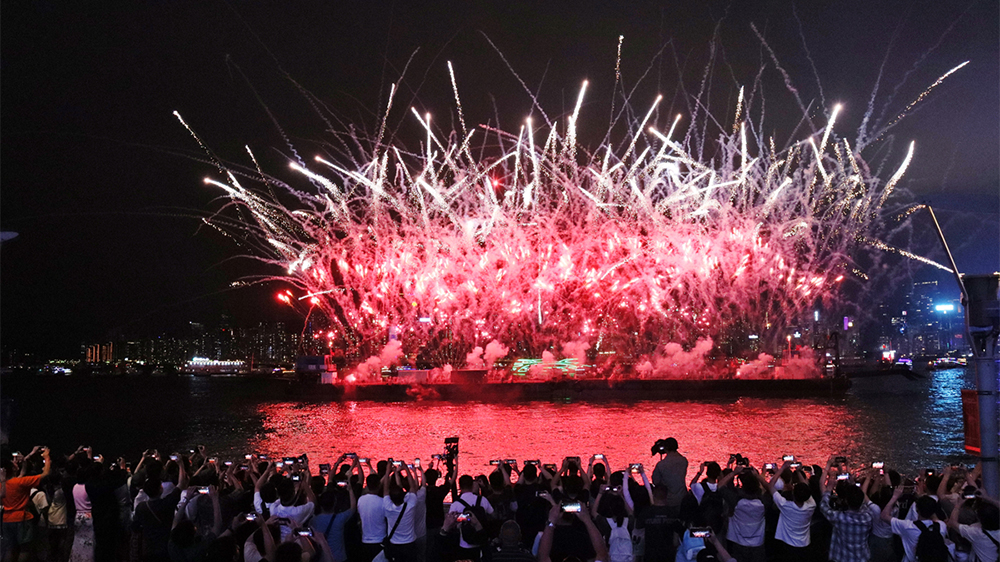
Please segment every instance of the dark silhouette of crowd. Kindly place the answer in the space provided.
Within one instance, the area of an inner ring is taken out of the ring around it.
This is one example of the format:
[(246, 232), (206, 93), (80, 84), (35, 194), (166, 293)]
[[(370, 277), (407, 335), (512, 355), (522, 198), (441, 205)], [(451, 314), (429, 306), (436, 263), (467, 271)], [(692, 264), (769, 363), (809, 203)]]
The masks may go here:
[(253, 453), (233, 459), (216, 458), (204, 447), (166, 454), (148, 449), (134, 465), (125, 459), (105, 459), (82, 446), (66, 457), (37, 446), (28, 454), (2, 452), (3, 562), (261, 562), (407, 562), (481, 560), (497, 562), (542, 561), (663, 562), (716, 560), (745, 562), (830, 560), (838, 562), (997, 561), (999, 505), (980, 491), (979, 467), (952, 465), (908, 477), (878, 462), (861, 465), (834, 454), (823, 465), (802, 463), (792, 455), (756, 466), (738, 453), (723, 462), (703, 461), (689, 480), (689, 465), (673, 437), (655, 442), (650, 451), (659, 460), (651, 469), (636, 462), (614, 464), (604, 455), (565, 458), (557, 465), (534, 460), (494, 459), (487, 469), (460, 469), (457, 437), (428, 459), (373, 459), (346, 452), (330, 462), (302, 455), (275, 458)]

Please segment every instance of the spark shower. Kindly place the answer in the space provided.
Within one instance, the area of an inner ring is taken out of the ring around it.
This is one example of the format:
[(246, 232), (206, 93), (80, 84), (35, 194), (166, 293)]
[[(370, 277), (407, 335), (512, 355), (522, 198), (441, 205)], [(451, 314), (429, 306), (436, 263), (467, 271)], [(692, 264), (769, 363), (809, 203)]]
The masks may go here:
[[(659, 97), (629, 125), (627, 135), (588, 151), (576, 138), (587, 88), (584, 81), (568, 119), (526, 119), (518, 130), (466, 126), (454, 71), (448, 63), (460, 129), (440, 130), (431, 114), (411, 110), (426, 135), (407, 144), (384, 133), (396, 90), (392, 89), (378, 135), (353, 137), (356, 148), (343, 158), (320, 154), (311, 161), (293, 158), (287, 183), (261, 171), (249, 146), (249, 166), (230, 165), (217, 158), (178, 115), (218, 167), (219, 175), (204, 181), (222, 190), (242, 219), (219, 212), (205, 221), (238, 241), (271, 272), (258, 280), (284, 283), (283, 299), (312, 316), (328, 319), (331, 333), (347, 342), (356, 358), (377, 355), (389, 339), (398, 339), (407, 354), (426, 346), (458, 348), (455, 358), (494, 341), (518, 357), (539, 357), (544, 351), (570, 348), (610, 352), (638, 361), (669, 344), (704, 350), (724, 338), (753, 336), (780, 346), (788, 327), (811, 317), (816, 307), (832, 310), (850, 304), (845, 286), (856, 283), (861, 294), (888, 246), (882, 241), (914, 207), (894, 200), (893, 193), (915, 152), (912, 141), (904, 155), (894, 155), (886, 178), (876, 177), (861, 153), (885, 131), (861, 129), (853, 143), (834, 130), (841, 106), (829, 107), (825, 123), (784, 146), (764, 133), (763, 119), (749, 119), (743, 87), (728, 120), (718, 120), (705, 110), (658, 119)], [(920, 100), (958, 66), (943, 76), (916, 100)]]

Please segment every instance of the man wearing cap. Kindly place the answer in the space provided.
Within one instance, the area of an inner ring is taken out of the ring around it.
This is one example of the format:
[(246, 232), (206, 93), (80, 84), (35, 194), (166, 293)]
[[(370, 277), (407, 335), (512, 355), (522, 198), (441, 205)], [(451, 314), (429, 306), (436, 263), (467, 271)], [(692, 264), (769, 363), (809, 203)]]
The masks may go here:
[(682, 502), (687, 492), (686, 477), (688, 466), (688, 460), (677, 452), (678, 442), (674, 437), (656, 441), (652, 448), (652, 454), (661, 454), (661, 459), (655, 466), (652, 477), (654, 486), (666, 486), (668, 493), (666, 505), (679, 511)]

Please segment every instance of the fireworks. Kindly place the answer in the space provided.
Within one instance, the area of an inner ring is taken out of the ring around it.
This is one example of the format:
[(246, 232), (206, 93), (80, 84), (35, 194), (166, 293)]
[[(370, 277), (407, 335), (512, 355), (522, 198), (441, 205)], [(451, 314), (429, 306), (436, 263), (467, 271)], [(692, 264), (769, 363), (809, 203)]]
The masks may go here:
[[(774, 140), (752, 131), (741, 89), (733, 123), (721, 125), (715, 141), (684, 133), (684, 115), (675, 116), (665, 128), (653, 121), (659, 97), (618, 146), (609, 143), (590, 153), (577, 143), (577, 126), (587, 86), (584, 81), (570, 118), (543, 128), (528, 118), (516, 133), (483, 126), (467, 130), (453, 69), (449, 66), (461, 130), (441, 134), (432, 123), (432, 115), (411, 111), (426, 133), (419, 149), (383, 142), (384, 123), (362, 162), (317, 155), (313, 164), (291, 163), (300, 184), (276, 198), (267, 176), (238, 175), (215, 159), (222, 177), (208, 180), (252, 219), (233, 224), (217, 216), (211, 223), (251, 247), (256, 258), (283, 271), (271, 277), (296, 288), (280, 298), (308, 305), (310, 315), (322, 315), (360, 358), (378, 353), (391, 334), (397, 334), (405, 353), (450, 346), (460, 358), (495, 341), (516, 356), (537, 357), (547, 350), (586, 349), (637, 359), (672, 341), (691, 347), (753, 333), (763, 341), (780, 341), (784, 329), (821, 307), (834, 308), (843, 303), (842, 283), (867, 279), (863, 256), (877, 251), (890, 218), (882, 211), (914, 154), (913, 143), (887, 182), (871, 175), (862, 157), (833, 129), (840, 107), (834, 107), (825, 128), (784, 150), (776, 151)], [(293, 207), (280, 203), (292, 196)]]

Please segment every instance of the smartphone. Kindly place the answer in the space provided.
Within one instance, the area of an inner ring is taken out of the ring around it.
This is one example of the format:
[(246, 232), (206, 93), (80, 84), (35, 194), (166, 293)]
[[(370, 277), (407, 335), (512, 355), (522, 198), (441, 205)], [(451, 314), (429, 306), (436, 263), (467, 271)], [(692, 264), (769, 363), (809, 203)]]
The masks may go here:
[(197, 490), (199, 494), (209, 494), (210, 492), (210, 488), (206, 486), (202, 486), (204, 487), (198, 487)]
[(268, 459), (267, 455), (263, 454), (259, 454), (258, 457), (259, 460), (266, 460)]
[(250, 469), (249, 465), (241, 465), (237, 468), (239, 468), (239, 470), (247, 471)]
[(500, 460), (495, 459), (489, 461), (490, 466), (499, 466), (500, 462)]
[(171, 454), (169, 458), (173, 461), (177, 461), (179, 460), (179, 456), (175, 454)]
[(325, 475), (329, 473), (331, 468), (330, 464), (325, 464), (325, 463), (319, 465), (319, 471), (321, 475)]
[(605, 457), (605, 455), (603, 454), (595, 454), (594, 456), (595, 460), (603, 460)]
[(397, 461), (396, 460), (392, 461), (392, 463), (393, 466), (398, 467), (402, 466), (402, 461)]
[(568, 457), (569, 462), (574, 462), (578, 467), (581, 466), (580, 456), (574, 456), (572, 457)]
[(564, 513), (578, 513), (582, 511), (582, 504), (579, 502), (566, 502), (561, 504), (560, 511)]
[(218, 458), (217, 457), (213, 457), (208, 459), (208, 462), (215, 464), (219, 463), (218, 462)]
[(457, 445), (459, 442), (459, 437), (455, 436), (457, 437), (453, 437), (445, 438), (444, 442), (446, 445), (453, 444)]
[(296, 482), (302, 481), (301, 480), (301, 475), (297, 474), (295, 474), (291, 476), (291, 481)]
[(457, 516), (456, 521), (459, 522), (466, 522), (470, 520), (471, 518), (471, 514), (467, 513), (461, 513)]
[(631, 463), (629, 469), (630, 467), (630, 472), (634, 473), (638, 473), (642, 470), (643, 466), (642, 463)]
[(443, 455), (439, 454), (432, 454), (431, 457), (432, 459), (441, 460), (443, 459)]
[(850, 474), (846, 473), (842, 473), (837, 475), (837, 480), (840, 481), (847, 480), (850, 478)]
[(418, 467), (421, 466), (421, 462), (419, 458), (415, 459), (413, 465)]
[(972, 494), (963, 494), (963, 499), (974, 499), (978, 496), (974, 493), (970, 493)]
[(348, 486), (348, 482), (344, 480), (339, 480), (341, 481), (337, 481), (336, 485), (341, 488), (345, 488)]
[(705, 539), (711, 536), (711, 527), (692, 527), (690, 531), (691, 538), (700, 538)]
[(226, 460), (228, 461), (224, 461), (223, 465), (228, 467), (233, 465), (234, 464), (233, 461), (232, 461)]
[(359, 463), (367, 463), (369, 462), (369, 458), (359, 458)]
[(311, 537), (313, 536), (313, 530), (311, 529), (300, 529), (296, 532), (298, 536)]
[(764, 466), (764, 470), (769, 471), (775, 471), (776, 467), (775, 463), (765, 463)]
[[(350, 458), (352, 459), (357, 457), (358, 456), (356, 453), (352, 452), (350, 453), (346, 453), (345, 456), (346, 458)], [(305, 457), (305, 454), (302, 456)]]
[(533, 465), (537, 466), (541, 464), (539, 460), (526, 460), (522, 462), (525, 466), (532, 465)]
[(879, 461), (877, 462), (872, 462), (872, 468), (882, 469), (884, 467), (884, 463), (883, 461)]
[(925, 479), (927, 477), (933, 476), (935, 473), (936, 472), (932, 469), (925, 469), (924, 472)]
[(554, 464), (548, 463), (541, 466), (547, 470), (548, 471), (554, 473), (558, 471), (558, 467)]
[(504, 463), (511, 466), (518, 464), (517, 463), (516, 459), (506, 459), (505, 458)]
[(283, 464), (286, 465), (291, 465), (295, 463), (295, 458), (293, 457), (284, 457), (283, 460)]
[(245, 454), (244, 458), (248, 461), (252, 459), (253, 457), (253, 455), (251, 454)]
[(611, 487), (611, 491), (617, 493), (621, 491), (621, 486), (616, 486), (612, 488)]
[(245, 517), (247, 521), (256, 521), (257, 517), (256, 513), (250, 512), (252, 513), (247, 513)]
[(802, 467), (802, 463), (800, 462), (794, 462), (790, 464), (790, 468), (795, 469), (797, 469)]
[(794, 461), (795, 460), (794, 455), (783, 455), (782, 460), (784, 462)]
[(838, 456), (834, 458), (834, 464), (837, 465), (843, 464), (847, 464), (847, 458), (843, 456)]

